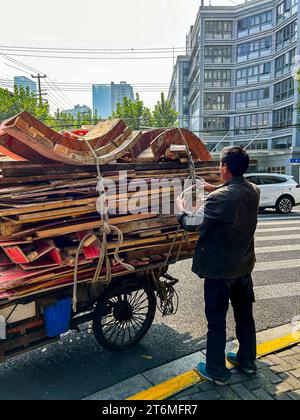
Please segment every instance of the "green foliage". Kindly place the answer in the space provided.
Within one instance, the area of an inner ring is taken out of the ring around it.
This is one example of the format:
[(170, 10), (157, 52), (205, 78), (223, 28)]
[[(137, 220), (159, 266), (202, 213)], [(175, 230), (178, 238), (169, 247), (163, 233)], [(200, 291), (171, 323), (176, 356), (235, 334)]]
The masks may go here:
[(170, 101), (165, 99), (164, 93), (161, 93), (161, 101), (157, 103), (153, 112), (154, 126), (157, 127), (173, 127), (177, 125), (178, 115), (178, 113), (173, 109)]
[(122, 118), (126, 123), (129, 126), (134, 130), (138, 130), (142, 127), (147, 125), (152, 125), (152, 115), (150, 109), (144, 106), (144, 102), (140, 100), (138, 93), (135, 100), (132, 100), (127, 97), (124, 97), (122, 103), (118, 103), (116, 110), (112, 115), (113, 118)]
[(174, 127), (177, 123), (178, 115), (171, 105), (170, 101), (166, 100), (163, 93), (161, 95), (161, 101), (157, 103), (153, 112), (149, 108), (145, 107), (143, 102), (137, 93), (135, 101), (125, 97), (122, 102), (117, 105), (117, 109), (112, 115), (113, 118), (123, 118), (129, 127), (130, 126), (133, 130), (138, 130), (144, 127)]
[[(0, 121), (7, 119), (23, 111), (27, 111), (41, 121), (53, 128), (59, 131), (65, 129), (87, 125), (96, 124), (100, 119), (96, 110), (93, 115), (91, 111), (84, 113), (78, 113), (75, 119), (72, 115), (57, 111), (54, 115), (50, 115), (49, 103), (45, 101), (40, 102), (39, 98), (27, 88), (15, 87), (14, 92), (10, 92), (6, 89), (0, 89)], [(163, 93), (161, 95), (161, 101), (157, 103), (153, 112), (148, 108), (144, 104), (137, 93), (135, 101), (125, 97), (122, 102), (117, 105), (117, 108), (111, 117), (115, 118), (123, 118), (127, 124), (134, 130), (139, 130), (145, 127), (171, 127), (176, 125), (178, 115), (172, 107), (170, 101), (166, 100)]]
[(13, 94), (6, 89), (0, 89), (0, 121), (11, 117), (23, 111), (27, 111), (36, 117), (40, 119), (46, 119), (49, 115), (49, 105), (47, 102), (41, 103), (34, 93), (30, 92), (28, 88), (26, 89), (15, 86)]

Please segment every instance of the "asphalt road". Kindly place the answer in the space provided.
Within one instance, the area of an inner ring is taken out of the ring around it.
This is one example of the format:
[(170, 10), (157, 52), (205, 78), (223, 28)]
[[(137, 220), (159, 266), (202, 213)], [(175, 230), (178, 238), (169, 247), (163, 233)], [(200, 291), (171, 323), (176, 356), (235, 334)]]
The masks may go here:
[[(99, 347), (92, 334), (87, 331), (79, 333), (71, 332), (64, 336), (59, 342), (11, 360), (0, 366), (0, 399), (81, 399), (111, 385), (115, 384), (136, 374), (205, 348), (206, 323), (204, 314), (203, 295), (203, 283), (191, 273), (191, 261), (185, 261), (173, 266), (170, 272), (181, 281), (177, 287), (181, 305), (177, 314), (163, 319), (158, 313), (150, 331), (143, 341), (132, 350), (121, 353), (111, 353)], [(261, 215), (256, 240), (258, 262), (254, 276), (257, 300), (254, 308), (258, 331), (284, 324), (300, 314), (300, 207), (287, 217), (278, 216), (273, 212), (266, 212)], [(228, 319), (228, 337), (234, 337), (234, 324), (231, 310)]]

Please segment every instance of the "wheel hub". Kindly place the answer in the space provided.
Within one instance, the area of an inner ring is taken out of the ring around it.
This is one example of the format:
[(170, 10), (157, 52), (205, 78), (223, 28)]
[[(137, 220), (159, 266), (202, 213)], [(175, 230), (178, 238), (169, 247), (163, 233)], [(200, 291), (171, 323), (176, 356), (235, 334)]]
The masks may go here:
[(285, 199), (281, 201), (280, 205), (281, 211), (286, 213), (289, 212), (290, 212), (292, 206), (290, 200), (286, 199)]
[(117, 303), (114, 308), (114, 311), (113, 311), (115, 319), (120, 322), (129, 321), (133, 316), (133, 311), (131, 305), (130, 306), (129, 302), (126, 302), (122, 301), (124, 302)]

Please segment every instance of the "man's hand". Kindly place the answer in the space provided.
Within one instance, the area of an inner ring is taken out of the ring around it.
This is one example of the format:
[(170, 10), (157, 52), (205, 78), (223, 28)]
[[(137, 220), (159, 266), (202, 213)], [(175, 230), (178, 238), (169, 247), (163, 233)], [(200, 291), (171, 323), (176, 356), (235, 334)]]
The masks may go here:
[(215, 191), (217, 188), (217, 187), (210, 184), (206, 182), (204, 182), (204, 189), (205, 191), (210, 193), (211, 192)]
[(177, 206), (178, 210), (180, 213), (184, 213), (186, 206), (186, 201), (180, 196), (179, 196), (176, 201), (177, 202)]

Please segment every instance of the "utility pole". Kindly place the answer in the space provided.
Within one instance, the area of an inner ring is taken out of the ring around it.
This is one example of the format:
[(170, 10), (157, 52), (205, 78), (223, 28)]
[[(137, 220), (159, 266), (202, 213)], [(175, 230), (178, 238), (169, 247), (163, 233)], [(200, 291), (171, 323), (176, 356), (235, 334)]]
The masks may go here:
[(46, 75), (42, 75), (38, 73), (38, 75), (36, 76), (32, 75), (30, 76), (34, 79), (38, 79), (38, 84), (39, 98), (40, 106), (42, 103), (42, 92), (41, 83), (41, 79), (45, 79), (47, 77)]

